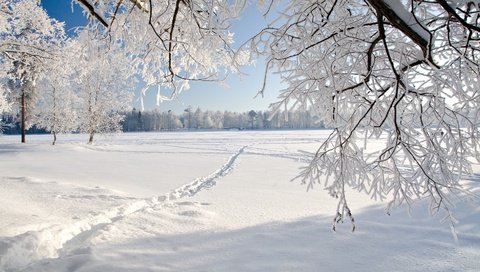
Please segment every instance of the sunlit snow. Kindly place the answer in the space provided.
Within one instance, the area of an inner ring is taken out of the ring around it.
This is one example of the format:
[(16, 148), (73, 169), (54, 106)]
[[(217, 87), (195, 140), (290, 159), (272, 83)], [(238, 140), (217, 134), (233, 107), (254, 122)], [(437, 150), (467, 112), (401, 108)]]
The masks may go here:
[[(1, 136), (0, 141), (0, 271), (268, 271), (480, 271), (480, 265), (480, 201), (459, 202), (456, 207), (458, 242), (454, 240), (447, 223), (441, 221), (441, 216), (429, 216), (424, 202), (412, 204), (410, 216), (406, 208), (397, 209), (390, 217), (384, 213), (385, 203), (378, 203), (357, 192), (349, 192), (348, 196), (357, 224), (356, 231), (352, 233), (349, 222), (339, 225), (336, 232), (330, 231), (337, 202), (318, 186), (309, 192), (297, 181), (290, 181), (306, 162), (300, 150), (314, 151), (319, 141), (326, 137), (327, 131), (295, 131), (253, 132), (193, 132), (127, 134), (99, 137), (95, 145), (85, 145), (86, 135), (60, 136), (57, 146), (50, 146), (50, 135), (30, 136), (27, 144), (17, 144), (18, 136)], [(478, 179), (474, 176), (465, 184), (478, 191)]]

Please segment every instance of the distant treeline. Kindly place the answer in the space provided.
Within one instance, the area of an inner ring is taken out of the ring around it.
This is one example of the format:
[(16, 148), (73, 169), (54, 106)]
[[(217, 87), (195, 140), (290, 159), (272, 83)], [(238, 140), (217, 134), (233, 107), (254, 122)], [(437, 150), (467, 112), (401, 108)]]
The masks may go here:
[[(198, 108), (195, 111), (190, 108), (186, 109), (182, 114), (175, 114), (171, 111), (163, 112), (157, 109), (152, 110), (140, 111), (135, 109), (124, 113), (124, 118), (121, 125), (123, 132), (138, 132), (186, 130), (230, 129), (254, 129), (309, 129), (324, 128), (317, 118), (310, 110), (298, 110), (285, 112), (281, 112), (274, 114), (270, 111), (251, 111), (242, 113), (226, 111), (203, 111)], [(2, 125), (4, 134), (20, 134), (20, 122), (16, 116), (6, 114), (2, 116), (3, 123)], [(27, 130), (28, 134), (43, 134), (49, 132), (34, 125)]]
[(123, 122), (123, 132), (142, 131), (163, 131), (187, 129), (188, 130), (229, 129), (306, 129), (323, 128), (323, 126), (314, 115), (308, 110), (298, 110), (274, 114), (269, 111), (252, 111), (241, 113), (226, 111), (203, 111), (198, 108), (195, 110), (188, 108), (181, 114), (175, 114), (170, 111), (166, 112), (162, 112), (158, 109), (146, 111), (138, 111), (135, 109), (127, 113)]
[[(0, 115), (1, 117), (0, 122), (1, 130), (0, 134), (15, 135), (17, 135), (21, 133), (21, 129), (20, 118), (21, 117), (9, 114), (2, 114), (4, 115)], [(28, 134), (48, 134), (49, 132), (43, 128), (39, 128), (35, 125), (32, 125), (27, 131)]]

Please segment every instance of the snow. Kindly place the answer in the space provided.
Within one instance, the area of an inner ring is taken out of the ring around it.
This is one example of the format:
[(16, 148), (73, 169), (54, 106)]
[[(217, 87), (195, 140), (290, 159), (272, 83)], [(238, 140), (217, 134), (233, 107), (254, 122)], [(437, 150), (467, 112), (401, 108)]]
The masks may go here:
[(387, 6), (389, 6), (401, 20), (405, 23), (416, 33), (426, 41), (430, 42), (431, 33), (429, 32), (427, 27), (421, 24), (416, 20), (414, 15), (406, 9), (402, 1), (394, 0), (383, 0)]
[[(336, 234), (330, 230), (337, 202), (318, 186), (309, 192), (297, 182), (291, 182), (305, 162), (300, 150), (313, 151), (329, 131), (243, 131), (239, 132), (191, 132), (122, 134), (98, 137), (94, 145), (86, 145), (87, 135), (60, 135), (57, 146), (50, 146), (51, 135), (28, 136), (26, 144), (19, 144), (17, 136), (1, 136), (0, 144), (0, 271), (299, 271), (480, 271), (480, 202), (478, 198), (456, 203), (455, 214), (459, 222), (456, 227), (458, 242), (454, 240), (447, 223), (439, 216), (429, 216), (426, 204), (421, 201), (412, 205), (409, 215), (407, 209), (397, 209), (388, 217), (384, 211), (385, 203), (376, 202), (354, 191), (348, 192), (349, 203), (357, 223), (356, 231), (352, 233), (349, 223), (338, 225)], [(479, 175), (474, 175), (464, 183), (477, 192)]]

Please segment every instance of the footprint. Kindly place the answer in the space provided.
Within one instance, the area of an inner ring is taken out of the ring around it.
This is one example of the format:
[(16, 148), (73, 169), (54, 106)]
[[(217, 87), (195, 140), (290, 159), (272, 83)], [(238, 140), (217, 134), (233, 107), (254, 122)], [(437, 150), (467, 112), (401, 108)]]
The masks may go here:
[(184, 202), (177, 202), (176, 204), (180, 206), (188, 206), (195, 205), (195, 203), (186, 201)]
[(188, 211), (179, 212), (178, 215), (182, 216), (191, 217), (198, 217), (202, 216), (202, 213), (198, 211), (190, 210)]

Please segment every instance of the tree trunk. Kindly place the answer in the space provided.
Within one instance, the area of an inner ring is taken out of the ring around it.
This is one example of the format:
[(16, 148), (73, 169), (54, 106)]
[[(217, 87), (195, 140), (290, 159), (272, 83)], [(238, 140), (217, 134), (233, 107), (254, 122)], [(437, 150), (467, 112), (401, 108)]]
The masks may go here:
[(25, 90), (22, 90), (21, 99), (21, 142), (24, 143), (26, 142), (25, 136), (26, 132), (26, 103), (25, 94)]
[(58, 123), (56, 116), (57, 118), (56, 111), (56, 91), (55, 87), (52, 87), (53, 93), (53, 110), (52, 108), (53, 114), (53, 127), (52, 131), (53, 135), (53, 140), (52, 145), (55, 145), (56, 141), (56, 133), (57, 121)]
[(91, 132), (89, 136), (89, 139), (88, 144), (92, 144), (93, 142), (93, 140), (94, 132)]

